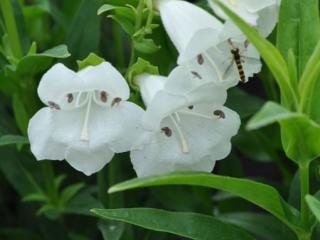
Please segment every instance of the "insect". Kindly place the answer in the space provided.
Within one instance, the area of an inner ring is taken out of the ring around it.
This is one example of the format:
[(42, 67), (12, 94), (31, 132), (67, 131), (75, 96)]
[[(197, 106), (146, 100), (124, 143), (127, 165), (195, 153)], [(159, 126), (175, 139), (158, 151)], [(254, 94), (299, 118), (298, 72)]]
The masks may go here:
[[(234, 63), (236, 64), (238, 72), (240, 77), (240, 81), (244, 83), (245, 81), (246, 83), (246, 76), (244, 70), (243, 64), (245, 63), (244, 56), (241, 55), (240, 50), (239, 48), (235, 46), (231, 40), (232, 39), (228, 39), (228, 41), (231, 47), (232, 61), (230, 65), (228, 67), (225, 73), (225, 77), (230, 70), (231, 70)], [(247, 39), (244, 44), (244, 45), (246, 49), (249, 45), (249, 41)]]

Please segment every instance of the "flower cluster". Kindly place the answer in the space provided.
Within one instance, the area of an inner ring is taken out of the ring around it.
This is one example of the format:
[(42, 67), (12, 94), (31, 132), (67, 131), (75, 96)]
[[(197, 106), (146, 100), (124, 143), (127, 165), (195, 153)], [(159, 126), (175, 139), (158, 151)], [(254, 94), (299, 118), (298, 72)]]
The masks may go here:
[[(48, 106), (40, 110), (30, 121), (28, 132), (32, 151), (38, 160), (50, 159), (55, 160), (66, 160), (70, 165), (88, 175), (97, 172), (110, 161), (115, 153), (130, 151), (132, 163), (138, 176), (152, 175), (181, 170), (212, 171), (217, 160), (223, 159), (231, 152), (231, 138), (236, 135), (240, 126), (240, 119), (237, 113), (224, 106), (229, 88), (237, 85), (239, 81), (245, 82), (261, 70), (261, 63), (259, 54), (237, 27), (229, 20), (217, 6), (210, 1), (210, 5), (214, 11), (224, 22), (193, 4), (180, 0), (154, 0), (155, 4), (160, 13), (163, 24), (169, 36), (179, 53), (177, 64), (168, 77), (152, 75), (146, 73), (136, 77), (135, 82), (140, 88), (141, 95), (146, 106), (145, 111), (136, 105), (127, 101), (130, 94), (129, 86), (117, 70), (106, 62), (94, 67), (88, 67), (76, 73), (59, 64), (55, 65), (43, 76), (38, 89), (39, 98)], [(225, 0), (225, 4), (265, 36), (271, 33), (277, 21), (279, 4), (278, 0), (253, 1), (249, 0)]]

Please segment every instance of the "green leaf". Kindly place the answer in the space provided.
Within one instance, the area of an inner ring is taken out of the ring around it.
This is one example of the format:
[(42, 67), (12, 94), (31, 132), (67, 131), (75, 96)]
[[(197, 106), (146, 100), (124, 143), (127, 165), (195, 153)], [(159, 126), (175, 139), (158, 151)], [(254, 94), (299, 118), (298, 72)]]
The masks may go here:
[(45, 194), (41, 193), (31, 193), (33, 194), (29, 194), (22, 198), (22, 201), (25, 202), (47, 202), (49, 200)]
[(127, 209), (93, 209), (92, 212), (103, 219), (116, 220), (136, 225), (150, 230), (170, 233), (196, 240), (212, 240), (213, 235), (216, 239), (233, 240), (238, 240), (255, 239), (249, 235), (249, 234), (234, 226), (225, 224), (210, 216), (201, 214), (182, 212), (171, 212), (158, 209), (144, 208), (131, 208)]
[(30, 118), (28, 113), (27, 112), (23, 103), (20, 99), (16, 93), (13, 97), (13, 109), (15, 117), (16, 122), (20, 130), (23, 134), (23, 135), (27, 135), (27, 129), (29, 121)]
[[(281, 132), (282, 144), (287, 156), (292, 160), (297, 163), (308, 163), (320, 156), (320, 149), (318, 144), (320, 141), (320, 126), (305, 115), (300, 113), (291, 112), (285, 108), (276, 103), (268, 102), (249, 122), (247, 126), (249, 130), (257, 129), (276, 122), (280, 122)], [(297, 141), (298, 138), (304, 141)]]
[(63, 203), (67, 203), (68, 202), (86, 185), (83, 183), (79, 183), (77, 184), (76, 184), (69, 186), (62, 191), (61, 196), (61, 200)]
[(49, 67), (52, 62), (53, 59), (61, 59), (66, 58), (70, 56), (70, 53), (69, 53), (66, 45), (60, 45), (53, 48), (47, 50), (41, 53), (36, 53), (28, 55), (22, 58), (19, 62), (16, 67), (15, 72), (21, 76), (33, 76), (45, 70)]
[(160, 46), (156, 45), (154, 41), (151, 39), (145, 39), (143, 38), (142, 40), (138, 40), (134, 39), (133, 44), (134, 44), (134, 48), (139, 52), (147, 54), (152, 54), (156, 52), (160, 49)]
[(267, 102), (259, 112), (248, 122), (247, 127), (248, 130), (255, 130), (266, 126), (280, 121), (285, 119), (289, 119), (297, 117), (303, 116), (302, 114), (298, 113), (291, 112), (285, 108), (278, 104), (273, 102)]
[(251, 27), (243, 20), (233, 12), (224, 5), (224, 4), (217, 0), (211, 0), (221, 7), (221, 8), (240, 29), (247, 37), (252, 44), (254, 45), (269, 68), (278, 84), (280, 89), (282, 98), (283, 104), (289, 108), (297, 104), (297, 97), (294, 90), (289, 78), (289, 73), (287, 64), (281, 54), (275, 46), (267, 40), (260, 35), (256, 30)]
[(319, 40), (320, 36), (319, 6), (318, 0), (282, 0), (281, 4), (278, 28), (277, 40), (277, 44), (278, 48), (284, 57), (287, 57), (289, 49), (292, 49), (299, 62), (298, 65), (298, 76), (301, 76), (305, 66), (309, 58), (313, 52), (316, 45)]
[(98, 11), (98, 15), (111, 12), (113, 13), (107, 16), (113, 19), (114, 20), (119, 24), (120, 24), (124, 31), (131, 36), (133, 36), (134, 32), (134, 28), (136, 16), (134, 11), (131, 7), (127, 6), (119, 6), (107, 4), (106, 4), (101, 7), (100, 7)]
[(22, 164), (27, 162), (29, 160), (33, 162), (31, 163), (37, 164), (34, 159), (29, 159), (24, 158), (21, 154), (19, 156), (15, 151), (10, 148), (0, 148), (0, 153), (1, 157), (0, 164), (0, 169), (2, 173), (18, 193), (22, 196), (33, 193), (38, 192), (42, 192), (39, 186), (36, 182), (34, 177), (34, 173), (27, 168)]
[(139, 88), (134, 82), (135, 75), (136, 76), (140, 74), (147, 73), (157, 75), (159, 74), (158, 67), (154, 66), (149, 62), (141, 58), (138, 58), (137, 62), (132, 65), (128, 71), (128, 80), (129, 84), (134, 90), (139, 91)]
[(28, 138), (22, 136), (14, 135), (2, 135), (4, 136), (0, 136), (0, 146), (3, 146), (15, 144), (27, 144), (29, 143)]
[(291, 222), (295, 217), (292, 208), (285, 202), (277, 191), (277, 190), (270, 186), (257, 182), (245, 179), (235, 178), (204, 173), (175, 173), (161, 176), (147, 177), (130, 180), (116, 185), (109, 189), (110, 194), (111, 193), (131, 189), (144, 187), (168, 185), (186, 185), (199, 186), (213, 188), (234, 194), (235, 195), (247, 200), (271, 213), (292, 228), (295, 228)]
[(106, 60), (100, 57), (94, 53), (90, 53), (85, 59), (81, 60), (77, 60), (78, 68), (79, 71), (89, 66), (96, 66), (102, 63), (102, 62), (106, 62), (104, 61)]
[(299, 85), (299, 90), (301, 97), (300, 105), (300, 109), (307, 114), (313, 119), (318, 122), (320, 122), (320, 111), (318, 105), (319, 100), (320, 102), (319, 88), (320, 90), (320, 63), (319, 65), (320, 59), (320, 40), (314, 52), (310, 58), (301, 77)]
[(306, 198), (306, 200), (311, 210), (319, 222), (320, 222), (320, 201), (318, 200), (314, 197), (310, 195), (307, 195)]
[(236, 213), (230, 213), (224, 214), (217, 216), (217, 219), (227, 223), (233, 224), (244, 229), (253, 234), (257, 237), (261, 237), (266, 240), (290, 240), (295, 239), (294, 234), (287, 228), (283, 224), (273, 217), (269, 215), (260, 213), (244, 212), (238, 212)]

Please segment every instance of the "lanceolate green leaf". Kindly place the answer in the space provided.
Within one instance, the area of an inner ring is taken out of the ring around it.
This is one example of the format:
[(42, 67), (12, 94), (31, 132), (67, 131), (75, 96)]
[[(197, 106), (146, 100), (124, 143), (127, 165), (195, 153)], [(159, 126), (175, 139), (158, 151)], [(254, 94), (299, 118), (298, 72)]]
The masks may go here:
[(280, 122), (282, 143), (284, 150), (289, 158), (297, 163), (306, 162), (304, 163), (310, 162), (320, 156), (320, 150), (319, 146), (320, 138), (320, 126), (305, 115), (304, 114), (291, 112), (285, 108), (276, 103), (268, 102), (249, 122), (247, 128), (251, 130), (259, 128), (276, 122)]
[(302, 111), (309, 115), (314, 120), (319, 123), (320, 119), (320, 110), (319, 105), (320, 97), (319, 93), (320, 87), (320, 48), (320, 40), (314, 52), (310, 58), (306, 66), (301, 78), (299, 85), (299, 91), (301, 96), (300, 109)]
[(15, 135), (2, 135), (4, 136), (0, 136), (0, 146), (2, 146), (14, 144), (28, 144), (28, 139), (26, 137)]
[(131, 189), (144, 187), (168, 185), (185, 185), (200, 186), (218, 189), (223, 191), (228, 192), (247, 200), (260, 207), (268, 211), (292, 228), (296, 228), (289, 222), (295, 217), (291, 207), (288, 206), (279, 194), (276, 189), (268, 185), (253, 181), (250, 180), (234, 178), (203, 173), (176, 173), (160, 176), (150, 177), (135, 179), (121, 183), (112, 187), (109, 191), (111, 193)]
[(318, 200), (314, 197), (310, 195), (308, 195), (307, 197), (306, 195), (306, 200), (311, 210), (319, 222), (320, 222), (320, 201)]
[(298, 67), (299, 76), (301, 76), (303, 72), (305, 66), (309, 58), (312, 54), (316, 45), (320, 38), (319, 4), (319, 0), (282, 0), (280, 12), (280, 16), (278, 28), (278, 37), (277, 44), (279, 49), (284, 57), (287, 57), (288, 51), (291, 47), (297, 57), (299, 62)]
[(230, 10), (222, 3), (216, 0), (211, 0), (218, 4), (222, 9), (247, 37), (252, 44), (256, 47), (259, 52), (275, 78), (280, 88), (281, 92), (282, 100), (284, 105), (290, 108), (294, 105), (297, 105), (297, 97), (289, 79), (289, 73), (286, 61), (284, 59), (281, 54), (274, 45), (273, 45), (259, 34), (256, 30), (251, 27), (243, 20), (238, 16)]
[(158, 209), (144, 208), (130, 208), (128, 209), (93, 209), (92, 212), (101, 218), (120, 221), (136, 225), (151, 230), (170, 233), (196, 240), (212, 240), (214, 235), (214, 239), (233, 240), (244, 240), (255, 239), (244, 231), (232, 225), (226, 224), (210, 216), (195, 213), (179, 212), (171, 212)]

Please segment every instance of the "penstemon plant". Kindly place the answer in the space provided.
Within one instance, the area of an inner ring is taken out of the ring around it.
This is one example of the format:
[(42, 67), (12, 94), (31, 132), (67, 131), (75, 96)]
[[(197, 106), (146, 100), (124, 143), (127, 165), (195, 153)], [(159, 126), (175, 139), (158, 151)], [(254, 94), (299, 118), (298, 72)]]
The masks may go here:
[[(3, 174), (0, 178), (0, 211), (3, 221), (0, 225), (0, 239), (85, 239), (126, 240), (145, 239), (248, 240), (253, 239), (276, 240), (315, 240), (320, 238), (320, 197), (319, 192), (320, 122), (319, 100), (320, 74), (320, 31), (319, 0), (217, 0), (199, 1), (169, 0), (110, 0), (34, 1), (0, 0), (0, 33), (2, 37), (0, 44), (0, 170)], [(15, 206), (19, 213), (11, 211), (9, 202)], [(21, 199), (10, 190), (13, 186)], [(51, 160), (66, 161), (69, 165)]]

